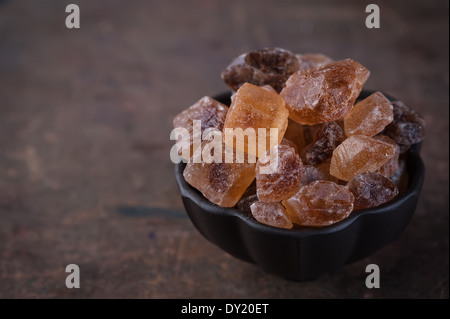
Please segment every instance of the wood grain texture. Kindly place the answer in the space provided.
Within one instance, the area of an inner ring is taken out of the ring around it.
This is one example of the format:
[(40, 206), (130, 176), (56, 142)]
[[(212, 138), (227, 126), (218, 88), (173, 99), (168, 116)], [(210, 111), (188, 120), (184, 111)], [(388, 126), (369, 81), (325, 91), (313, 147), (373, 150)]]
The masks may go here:
[[(81, 29), (72, 31), (65, 27), (65, 2), (49, 1), (0, 1), (0, 298), (368, 298), (448, 298), (448, 234), (449, 184), (448, 136), (449, 128), (448, 1), (385, 1), (380, 4), (381, 29), (365, 28), (365, 3), (360, 1), (234, 1), (111, 1), (105, 2), (76, 0), (81, 10)], [(364, 88), (379, 90), (404, 101), (425, 117), (428, 127), (422, 153), (426, 168), (426, 180), (418, 207), (411, 223), (397, 240), (371, 256), (312, 282), (296, 283), (268, 274), (255, 266), (235, 259), (208, 242), (194, 228), (183, 210), (169, 157), (172, 142), (169, 138), (173, 117), (200, 98), (227, 90), (219, 74), (233, 58), (242, 52), (267, 46), (280, 46), (298, 53), (321, 52), (335, 59), (352, 58), (373, 71)], [(381, 289), (365, 288), (365, 266), (370, 263), (379, 264), (381, 271)], [(81, 271), (81, 289), (65, 288), (65, 265), (77, 263)]]

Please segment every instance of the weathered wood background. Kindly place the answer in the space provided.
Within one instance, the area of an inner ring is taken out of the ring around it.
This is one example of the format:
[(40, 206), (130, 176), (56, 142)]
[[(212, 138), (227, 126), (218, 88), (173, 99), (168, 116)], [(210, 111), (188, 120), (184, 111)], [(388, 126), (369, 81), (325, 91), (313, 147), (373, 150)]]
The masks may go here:
[[(448, 1), (378, 1), (381, 12), (381, 29), (365, 28), (365, 1), (144, 1), (98, 1), (76, 0), (81, 10), (81, 30), (65, 28), (65, 1), (2, 1), (0, 5), (0, 298), (119, 298), (448, 298), (449, 276), (449, 199), (448, 119), (449, 101)], [(372, 74), (365, 87), (382, 91), (404, 101), (422, 114), (428, 123), (427, 137), (422, 150), (427, 172), (422, 195), (413, 220), (397, 240), (371, 256), (312, 282), (293, 282), (265, 273), (256, 266), (235, 259), (207, 241), (196, 231), (184, 212), (169, 157), (171, 121), (175, 115), (204, 95), (213, 95), (227, 89), (220, 78), (220, 72), (239, 53), (268, 46), (280, 46), (299, 53), (322, 52), (336, 59), (351, 57), (369, 68)], [(381, 289), (365, 288), (365, 265), (375, 263), (381, 267)], [(77, 263), (81, 270), (81, 289), (65, 288), (65, 265)]]

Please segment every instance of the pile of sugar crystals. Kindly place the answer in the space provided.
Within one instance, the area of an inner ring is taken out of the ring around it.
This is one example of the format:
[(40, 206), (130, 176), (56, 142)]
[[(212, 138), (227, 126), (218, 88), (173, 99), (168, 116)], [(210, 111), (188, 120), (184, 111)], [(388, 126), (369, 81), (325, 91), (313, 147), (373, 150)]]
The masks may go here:
[[(190, 152), (195, 151), (193, 121), (202, 120), (201, 132), (207, 129), (216, 129), (223, 133), (227, 129), (240, 129), (277, 128), (278, 136), (275, 146), (271, 149), (269, 135), (264, 136), (267, 140), (264, 147), (258, 144), (253, 150), (248, 139), (243, 142), (235, 141), (230, 145), (223, 139), (223, 149), (231, 149), (236, 152), (256, 156), (256, 162), (250, 162), (250, 156), (242, 163), (194, 163), (190, 157), (184, 172), (185, 180), (215, 205), (234, 208), (264, 224), (289, 229), (296, 226), (321, 227), (339, 222), (356, 210), (376, 207), (390, 202), (399, 194), (398, 179), (405, 171), (406, 152), (412, 145), (422, 142), (425, 136), (425, 120), (402, 101), (390, 101), (382, 92), (375, 92), (363, 99), (356, 101), (371, 72), (358, 62), (350, 59), (336, 61), (320, 53), (298, 54), (279, 48), (266, 48), (242, 54), (234, 59), (222, 73), (222, 79), (233, 91), (232, 103), (229, 108), (209, 97), (205, 97), (175, 117), (174, 127), (183, 127), (191, 133)], [(277, 155), (277, 169), (266, 175), (260, 171)], [(196, 151), (201, 151), (207, 141), (203, 141)]]

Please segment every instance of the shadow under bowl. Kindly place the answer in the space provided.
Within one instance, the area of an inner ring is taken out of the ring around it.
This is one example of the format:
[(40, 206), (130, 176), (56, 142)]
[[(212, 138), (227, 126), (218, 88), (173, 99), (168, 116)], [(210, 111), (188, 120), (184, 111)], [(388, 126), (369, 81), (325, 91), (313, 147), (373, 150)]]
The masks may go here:
[[(258, 265), (265, 271), (290, 279), (301, 281), (313, 280), (342, 266), (362, 259), (372, 254), (398, 237), (408, 224), (413, 216), (424, 181), (425, 169), (419, 154), (421, 144), (416, 144), (406, 153), (406, 170), (409, 178), (406, 187), (395, 199), (384, 205), (374, 208), (355, 211), (347, 218), (337, 223), (325, 227), (296, 229), (282, 229), (263, 224), (234, 208), (219, 207), (208, 200), (197, 190), (188, 184), (182, 176), (186, 163), (175, 164), (175, 174), (184, 206), (189, 217), (196, 229), (208, 240), (236, 258)], [(229, 106), (230, 92), (213, 97)], [(364, 98), (374, 92), (362, 91), (359, 98)]]

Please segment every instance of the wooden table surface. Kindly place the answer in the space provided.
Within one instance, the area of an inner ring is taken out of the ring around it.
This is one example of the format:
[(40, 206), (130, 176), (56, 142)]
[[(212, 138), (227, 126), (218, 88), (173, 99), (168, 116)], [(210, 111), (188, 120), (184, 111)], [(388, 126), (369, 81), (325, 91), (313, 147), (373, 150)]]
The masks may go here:
[[(68, 29), (65, 25), (67, 3), (54, 0), (25, 2), (1, 0), (0, 5), (0, 298), (449, 298), (449, 292), (449, 162), (448, 158), (449, 126), (448, 1), (379, 1), (381, 29), (365, 28), (365, 1), (158, 1), (102, 1), (74, 0), (81, 10), (81, 29)], [(246, 51), (269, 46), (279, 46), (298, 53), (321, 52), (335, 59), (354, 58), (373, 72), (364, 88), (380, 90), (406, 102), (425, 117), (429, 128), (421, 153), (426, 166), (426, 177), (419, 204), (411, 222), (398, 239), (367, 258), (310, 282), (294, 282), (266, 273), (254, 265), (235, 259), (203, 238), (188, 219), (181, 202), (169, 155), (173, 143), (169, 138), (173, 117), (202, 97), (227, 90), (220, 77), (221, 70), (236, 56)], [(379, 265), (381, 272), (381, 289), (368, 289), (365, 285), (365, 266), (371, 263)], [(66, 289), (65, 266), (73, 263), (80, 266), (81, 289)]]

